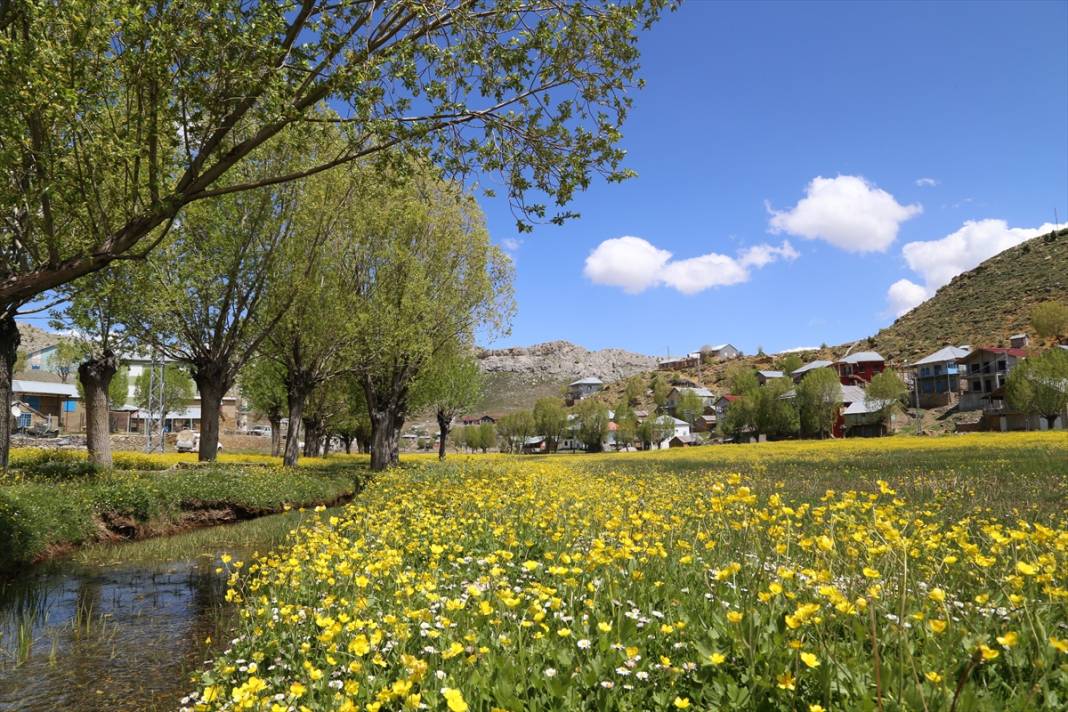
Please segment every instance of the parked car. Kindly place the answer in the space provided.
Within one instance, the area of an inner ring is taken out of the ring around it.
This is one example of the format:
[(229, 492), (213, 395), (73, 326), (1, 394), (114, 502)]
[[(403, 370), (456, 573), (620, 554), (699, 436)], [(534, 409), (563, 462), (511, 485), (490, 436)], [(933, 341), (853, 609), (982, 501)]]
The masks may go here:
[(272, 430), (270, 426), (254, 426), (247, 431), (249, 435), (264, 437), (270, 437), (272, 433)]
[[(199, 450), (199, 432), (187, 429), (179, 432), (177, 436), (176, 447), (176, 452), (191, 452)], [(223, 444), (217, 443), (217, 450), (220, 451), (223, 449)]]

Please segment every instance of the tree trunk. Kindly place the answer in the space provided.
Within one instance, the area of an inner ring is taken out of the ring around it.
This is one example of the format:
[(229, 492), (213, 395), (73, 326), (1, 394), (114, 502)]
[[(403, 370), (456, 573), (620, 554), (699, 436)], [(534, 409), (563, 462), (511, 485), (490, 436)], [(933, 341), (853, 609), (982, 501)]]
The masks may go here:
[(317, 455), (318, 443), (318, 433), (313, 419), (305, 418), (302, 420), (304, 436), (304, 442), (303, 455), (306, 457), (313, 457)]
[(332, 439), (329, 433), (325, 433), (325, 428), (322, 437), (322, 457), (325, 458), (329, 456), (331, 447), (331, 441)]
[(439, 460), (442, 461), (446, 459), (446, 441), (450, 427), (452, 418), (447, 415), (444, 411), (438, 410), (437, 415), (437, 419), (439, 426), (439, 445), (438, 452)]
[(220, 416), (223, 397), (232, 384), (227, 375), (229, 370), (227, 364), (213, 361), (194, 364), (193, 377), (199, 391), (201, 407), (198, 460), (202, 462), (208, 462), (217, 460), (220, 426)]
[(371, 469), (375, 471), (383, 470), (399, 463), (399, 441), (400, 429), (404, 421), (403, 417), (397, 413), (395, 408), (376, 408), (370, 410), (372, 425), (371, 450)]
[(112, 467), (112, 458), (110, 440), (108, 391), (113, 377), (118, 369), (118, 359), (112, 352), (106, 351), (102, 356), (88, 359), (78, 366), (78, 376), (84, 392), (86, 416), (86, 441), (90, 463), (102, 467)]
[(1051, 431), (1054, 430), (1056, 421), (1060, 414), (1055, 414), (1051, 415), (1044, 415), (1047, 425), (1047, 430)]
[(281, 453), (281, 411), (273, 412), (268, 415), (268, 419), (271, 429), (271, 456), (279, 456)]
[(300, 452), (299, 447), (299, 437), (305, 394), (301, 393), (290, 393), (289, 400), (288, 426), (283, 457), (283, 466), (295, 466), (298, 461)]
[(0, 416), (0, 468), (6, 469), (9, 461), (10, 442), (13, 420), (11, 412), (14, 367), (17, 360), (17, 354), (21, 339), (17, 324), (12, 316), (7, 316), (0, 319), (0, 397), (3, 401), (4, 411)]
[(345, 434), (341, 436), (342, 443), (346, 454), (351, 454), (352, 445), (353, 441), (353, 436)]

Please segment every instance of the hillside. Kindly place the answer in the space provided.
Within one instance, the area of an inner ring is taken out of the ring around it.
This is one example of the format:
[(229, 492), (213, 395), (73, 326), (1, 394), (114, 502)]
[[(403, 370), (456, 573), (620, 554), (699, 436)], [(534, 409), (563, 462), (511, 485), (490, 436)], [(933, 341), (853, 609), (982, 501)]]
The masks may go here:
[(20, 337), (19, 351), (29, 353), (57, 343), (63, 338), (59, 335), (42, 329), (26, 322), (18, 322), (18, 326)]
[(476, 410), (480, 412), (502, 413), (531, 407), (538, 398), (548, 396), (561, 396), (568, 383), (584, 376), (596, 376), (607, 383), (656, 368), (656, 358), (617, 349), (606, 349), (591, 351), (566, 341), (553, 341), (526, 347), (517, 347), (498, 349), (480, 349), (476, 354), (485, 377), (484, 397)]
[(889, 360), (899, 363), (909, 363), (948, 344), (1007, 345), (1009, 335), (1026, 331), (1034, 338), (1029, 322), (1031, 309), (1040, 302), (1051, 300), (1068, 301), (1068, 228), (1034, 238), (988, 259), (972, 270), (961, 274), (939, 290), (933, 297), (915, 308), (862, 344), (880, 352)]

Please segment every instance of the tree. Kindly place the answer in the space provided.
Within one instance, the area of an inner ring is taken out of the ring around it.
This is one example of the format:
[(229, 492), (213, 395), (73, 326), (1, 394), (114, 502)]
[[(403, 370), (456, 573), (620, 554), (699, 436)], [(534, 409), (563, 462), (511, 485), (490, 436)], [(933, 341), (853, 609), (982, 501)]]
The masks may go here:
[[(122, 366), (116, 372), (110, 382), (107, 394), (107, 399), (108, 411), (113, 410), (116, 405), (121, 406), (126, 405), (129, 399), (129, 371), (128, 367)], [(85, 400), (85, 391), (80, 381), (77, 381), (76, 386), (80, 399)]]
[(545, 397), (536, 401), (533, 411), (536, 433), (547, 438), (547, 450), (555, 453), (567, 429), (567, 413), (559, 399), (551, 397)]
[(52, 365), (63, 384), (67, 382), (72, 372), (76, 372), (78, 366), (84, 355), (84, 350), (76, 343), (67, 339), (63, 339), (57, 343), (55, 352), (52, 357)]
[(373, 428), (371, 469), (378, 470), (397, 463), (400, 429), (412, 406), (412, 385), (439, 354), (471, 348), (476, 330), (485, 335), (505, 334), (513, 309), (511, 260), (490, 241), (479, 206), (455, 184), (444, 180), (429, 166), (393, 181), (368, 173), (361, 174), (347, 222), (350, 231), (333, 256), (343, 275), (342, 287), (351, 310), (346, 315), (353, 327), (349, 341), (352, 367), (362, 382)]
[[(291, 285), (309, 276), (309, 261), (315, 257), (318, 243), (334, 224), (344, 193), (343, 176), (316, 176), (307, 180), (225, 195), (188, 206), (168, 236), (136, 274), (141, 285), (135, 292), (145, 296), (130, 312), (128, 325), (140, 343), (149, 343), (169, 358), (189, 364), (201, 401), (199, 460), (216, 460), (222, 401), (237, 381), (240, 370), (290, 307), (294, 293)], [(293, 165), (291, 154), (328, 150), (330, 145), (316, 145), (306, 141), (292, 146), (277, 145), (269, 157), (250, 160), (233, 170), (232, 180), (253, 180), (279, 172), (278, 164)], [(326, 196), (323, 183), (340, 194)]]
[(676, 402), (675, 411), (676, 417), (686, 421), (693, 426), (704, 412), (704, 401), (691, 389), (682, 389), (681, 394)]
[(671, 416), (665, 415), (658, 416), (647, 420), (652, 423), (651, 432), (652, 442), (657, 444), (658, 449), (663, 442), (674, 434), (675, 430), (675, 423)]
[(865, 392), (865, 401), (868, 408), (877, 407), (880, 419), (884, 421), (889, 415), (891, 410), (898, 404), (903, 404), (907, 402), (908, 394), (908, 387), (897, 374), (892, 371), (884, 371), (875, 375), (869, 383)]
[(636, 416), (633, 411), (629, 410), (623, 412), (617, 411), (616, 416), (617, 429), (615, 436), (617, 448), (627, 449), (634, 442), (638, 435), (639, 427)]
[(1036, 414), (1046, 419), (1048, 429), (1052, 429), (1058, 416), (1064, 415), (1068, 404), (1068, 351), (1058, 348), (1052, 348), (1040, 355), (1022, 361), (1010, 372), (1005, 385), (1006, 397), (1011, 406), (1028, 414)]
[[(534, 434), (535, 429), (534, 418), (530, 411), (519, 411), (503, 416), (497, 421), (496, 436), (503, 444), (502, 451), (513, 452), (521, 452), (525, 440)], [(480, 442), (484, 451), (490, 443), (481, 439), (480, 432)]]
[(284, 380), (285, 374), (283, 367), (276, 361), (265, 357), (258, 357), (250, 361), (241, 372), (239, 379), (242, 397), (248, 400), (253, 410), (267, 419), (271, 428), (271, 455), (276, 456), (281, 455), (281, 423), (287, 404)]
[(1068, 304), (1054, 301), (1048, 301), (1038, 305), (1032, 310), (1030, 322), (1039, 336), (1046, 338), (1056, 338), (1068, 333)]
[(659, 371), (653, 377), (652, 384), (653, 398), (657, 409), (662, 410), (666, 404), (667, 398), (670, 392), (670, 385)]
[(599, 452), (603, 449), (603, 445), (608, 433), (608, 426), (610, 421), (607, 406), (593, 399), (583, 399), (575, 408), (577, 427), (577, 437), (588, 452)]
[(439, 428), (438, 449), (439, 461), (446, 458), (446, 441), (454, 419), (465, 412), (477, 402), (481, 394), (482, 378), (477, 361), (471, 351), (441, 351), (421, 374), (414, 390), (418, 393), (416, 400), (427, 403), (434, 412)]
[(765, 386), (750, 391), (744, 398), (753, 402), (752, 422), (753, 428), (757, 435), (764, 434), (771, 436), (785, 436), (795, 434), (799, 429), (799, 411), (793, 399), (783, 397), (792, 389), (792, 385), (787, 378), (769, 380)]
[(796, 369), (801, 367), (804, 363), (803, 359), (797, 353), (791, 353), (780, 359), (777, 365), (778, 370), (780, 370), (787, 376), (791, 375)]
[(745, 395), (738, 396), (729, 405), (725, 413), (719, 420), (717, 427), (721, 434), (727, 437), (738, 438), (745, 434), (752, 433), (756, 428), (756, 407), (755, 400), (757, 395), (755, 390)]
[[(158, 408), (160, 423), (164, 421), (168, 413), (183, 407), (193, 399), (195, 390), (193, 382), (185, 368), (176, 364), (165, 364), (162, 369), (162, 388), (159, 381), (161, 372), (153, 373), (152, 369), (146, 370), (139, 374), (135, 382), (135, 404), (143, 410)], [(150, 411), (151, 415), (157, 411)], [(147, 427), (153, 427), (150, 423)]]
[(635, 375), (630, 377), (625, 381), (624, 388), (624, 398), (629, 406), (636, 406), (640, 401), (644, 391), (643, 383), (640, 376)]
[[(143, 254), (174, 225), (181, 209), (197, 201), (297, 179), (362, 159), (392, 162), (399, 156), (424, 155), (453, 174), (498, 173), (523, 230), (534, 220), (566, 221), (570, 212), (549, 213), (548, 204), (563, 206), (598, 173), (613, 181), (628, 177), (619, 142), (638, 68), (637, 31), (654, 23), (666, 4), (660, 0), (532, 4), (522, 0), (447, 0), (430, 7), (396, 0), (374, 3), (352, 0), (253, 3), (219, 0), (208, 13), (200, 3), (161, 2), (139, 6), (118, 0), (67, 0), (55, 3), (2, 3), (0, 10), (0, 158), (7, 178), (0, 186), (0, 356), (0, 400), (10, 401), (11, 376), (19, 342), (15, 313), (25, 303), (122, 258)], [(235, 167), (324, 120), (341, 124), (347, 141), (330, 155), (309, 155), (302, 162), (254, 180), (222, 183)], [(0, 450), (7, 451), (7, 427), (0, 428)], [(331, 119), (321, 116), (324, 104), (338, 111)]]
[(842, 393), (837, 374), (830, 368), (819, 368), (811, 371), (804, 376), (796, 389), (801, 431), (807, 435), (814, 435), (822, 438), (831, 434), (842, 403)]
[(734, 364), (727, 369), (726, 378), (731, 394), (742, 396), (755, 391), (760, 387), (754, 370), (741, 364)]
[(496, 444), (497, 440), (496, 426), (492, 423), (482, 423), (477, 426), (477, 438), (478, 446), (485, 454), (488, 449)]
[(656, 429), (655, 418), (646, 418), (637, 424), (635, 439), (640, 443), (643, 450), (649, 450), (654, 442), (660, 442), (656, 440)]
[(74, 332), (70, 340), (81, 354), (77, 369), (79, 386), (83, 394), (86, 414), (86, 443), (90, 462), (100, 467), (110, 467), (112, 463), (110, 436), (109, 396), (112, 382), (120, 367), (120, 356), (132, 348), (132, 337), (126, 325), (130, 311), (142, 298), (132, 281), (133, 264), (121, 263), (101, 272), (91, 274), (64, 286), (59, 293), (64, 301), (62, 308), (54, 312), (51, 321), (53, 327)]

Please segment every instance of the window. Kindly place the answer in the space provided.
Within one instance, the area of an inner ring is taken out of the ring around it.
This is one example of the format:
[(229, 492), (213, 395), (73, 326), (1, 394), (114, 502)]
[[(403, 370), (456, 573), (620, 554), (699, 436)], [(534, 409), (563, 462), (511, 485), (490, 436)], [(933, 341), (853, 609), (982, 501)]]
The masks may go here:
[(1006, 365), (1006, 361), (1004, 360), (1001, 360), (997, 361), (997, 370), (1001, 372), (1007, 371), (1006, 370), (1007, 366)]
[(932, 392), (932, 383), (929, 381), (924, 381), (921, 385), (921, 391), (926, 394)]
[(35, 410), (40, 411), (41, 407), (40, 396), (32, 395), (27, 395), (22, 399), (28, 406)]
[(934, 368), (934, 374), (937, 375), (941, 375), (942, 373), (942, 366), (940, 365), (935, 365)]
[(66, 400), (63, 407), (63, 411), (68, 413), (75, 412), (77, 404), (76, 400)]
[(971, 391), (976, 393), (981, 392), (981, 382), (978, 378), (971, 381)]
[(921, 375), (922, 377), (926, 377), (930, 375), (930, 371), (929, 367), (925, 366), (921, 368)]

